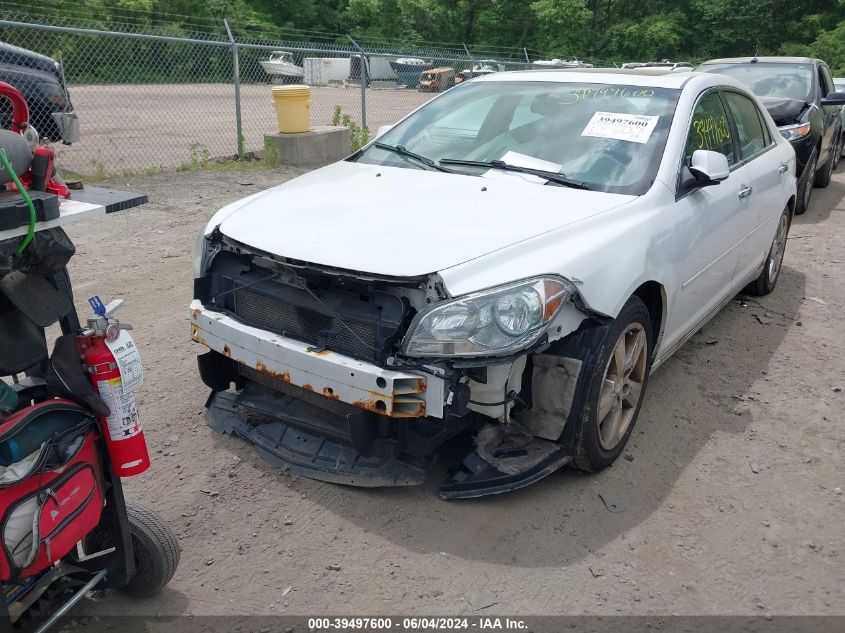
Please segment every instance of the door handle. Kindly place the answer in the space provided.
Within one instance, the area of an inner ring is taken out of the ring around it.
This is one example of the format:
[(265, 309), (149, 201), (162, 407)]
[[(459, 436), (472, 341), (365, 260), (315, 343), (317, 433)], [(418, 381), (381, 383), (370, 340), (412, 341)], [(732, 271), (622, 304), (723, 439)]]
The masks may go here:
[(749, 197), (752, 193), (752, 187), (743, 185), (741, 189), (740, 189), (738, 193), (738, 197), (741, 199)]
[(781, 174), (785, 174), (788, 170), (788, 165), (785, 163), (781, 163), (779, 167), (778, 168), (778, 172)]

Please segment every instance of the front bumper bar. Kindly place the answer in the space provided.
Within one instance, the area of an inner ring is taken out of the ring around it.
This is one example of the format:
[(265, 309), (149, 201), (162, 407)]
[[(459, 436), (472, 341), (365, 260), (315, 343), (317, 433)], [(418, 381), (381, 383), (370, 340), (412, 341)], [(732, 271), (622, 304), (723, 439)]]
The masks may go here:
[(207, 309), (195, 299), (190, 306), (191, 335), (193, 340), (235, 361), (276, 379), (380, 415), (392, 418), (443, 417), (445, 382), (442, 378), (422, 373), (390, 370), (327, 350), (317, 351), (305, 343), (243, 324), (226, 314)]

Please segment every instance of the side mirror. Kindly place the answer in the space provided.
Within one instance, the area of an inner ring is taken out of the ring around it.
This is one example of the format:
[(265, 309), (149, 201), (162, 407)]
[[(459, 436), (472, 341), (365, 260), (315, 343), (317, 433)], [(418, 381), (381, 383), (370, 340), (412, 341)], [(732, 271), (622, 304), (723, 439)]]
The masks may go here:
[(709, 184), (716, 184), (729, 177), (730, 170), (727, 158), (725, 155), (718, 152), (707, 150), (697, 150), (692, 154), (691, 163), (689, 169), (693, 176), (699, 181), (703, 181)]
[(690, 166), (682, 166), (679, 186), (680, 192), (685, 192), (708, 186), (718, 185), (722, 181), (728, 178), (730, 171), (726, 156), (718, 152), (707, 150), (696, 150), (692, 156)]
[(825, 97), (821, 99), (821, 106), (840, 106), (845, 105), (845, 92), (831, 92)]
[(377, 128), (377, 130), (376, 134), (374, 138), (378, 138), (382, 136), (386, 133), (391, 129), (392, 129), (393, 125), (382, 125)]

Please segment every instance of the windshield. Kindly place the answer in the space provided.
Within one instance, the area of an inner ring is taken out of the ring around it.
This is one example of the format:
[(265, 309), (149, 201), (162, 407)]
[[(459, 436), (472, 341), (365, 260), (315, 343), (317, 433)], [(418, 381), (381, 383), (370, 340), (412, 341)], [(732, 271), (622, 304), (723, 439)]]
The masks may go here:
[[(485, 162), (501, 160), (508, 164), (562, 173), (571, 179), (585, 182), (590, 189), (639, 195), (648, 190), (656, 174), (679, 94), (678, 90), (637, 86), (554, 82), (470, 82), (454, 88), (429, 103), (378, 139), (379, 143), (402, 148), (438, 163), (442, 158)], [(371, 164), (420, 169), (427, 167), (419, 161), (372, 145), (355, 159)], [(453, 164), (448, 168), (467, 174), (521, 179), (542, 184), (547, 181), (537, 177)]]
[(813, 81), (813, 64), (790, 64), (759, 62), (753, 63), (705, 64), (698, 67), (696, 71), (724, 74), (743, 82), (759, 97), (778, 97), (794, 99), (802, 101), (812, 101), (811, 97)]

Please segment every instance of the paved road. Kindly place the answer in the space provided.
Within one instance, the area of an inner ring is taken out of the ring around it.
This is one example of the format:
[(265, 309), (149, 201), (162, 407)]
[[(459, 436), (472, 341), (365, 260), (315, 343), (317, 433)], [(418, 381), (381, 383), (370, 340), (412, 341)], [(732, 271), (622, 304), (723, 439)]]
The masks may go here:
[[(63, 168), (82, 174), (140, 172), (161, 166), (174, 167), (208, 156), (233, 155), (237, 153), (237, 142), (233, 85), (225, 84), (154, 84), (150, 85), (78, 85), (70, 87), (71, 97), (80, 119), (81, 141), (71, 147), (62, 147), (60, 157)], [(242, 90), (242, 113), (246, 150), (261, 150), (264, 134), (274, 132), (276, 123), (269, 85), (243, 85)], [(367, 89), (367, 124), (373, 132), (381, 125), (392, 123), (430, 98), (430, 94), (404, 89)], [(360, 87), (311, 87), (311, 124), (329, 124), (336, 104), (360, 123)]]

